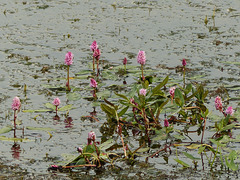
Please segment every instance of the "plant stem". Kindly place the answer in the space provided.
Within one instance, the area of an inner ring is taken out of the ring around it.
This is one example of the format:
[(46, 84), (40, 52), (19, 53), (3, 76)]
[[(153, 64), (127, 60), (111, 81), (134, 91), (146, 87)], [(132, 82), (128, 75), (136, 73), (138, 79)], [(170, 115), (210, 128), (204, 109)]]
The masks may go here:
[(142, 79), (144, 82), (145, 78), (143, 72), (143, 65), (141, 65), (142, 75)]
[(204, 125), (202, 133), (201, 144), (203, 143), (203, 139), (206, 125), (206, 118), (204, 118)]
[(95, 70), (95, 59), (93, 55), (93, 73)]
[(97, 58), (97, 78), (99, 75), (99, 60)]
[(56, 117), (57, 115), (57, 111), (58, 109), (56, 105), (56, 107)]
[(70, 91), (69, 78), (69, 67), (71, 66), (67, 66), (67, 79), (68, 91)]
[(183, 88), (185, 88), (185, 70), (186, 70), (184, 65), (183, 70), (183, 84), (184, 82)]

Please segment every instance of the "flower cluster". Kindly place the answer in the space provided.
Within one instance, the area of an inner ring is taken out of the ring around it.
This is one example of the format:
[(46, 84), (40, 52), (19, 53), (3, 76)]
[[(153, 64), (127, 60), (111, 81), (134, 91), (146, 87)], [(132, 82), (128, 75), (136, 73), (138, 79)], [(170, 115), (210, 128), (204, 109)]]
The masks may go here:
[(69, 66), (72, 65), (73, 61), (73, 59), (74, 55), (70, 52), (68, 52), (65, 56), (65, 64)]
[(140, 89), (139, 92), (140, 95), (146, 96), (147, 90), (145, 89)]
[(140, 49), (137, 57), (137, 62), (142, 65), (144, 65), (146, 62), (146, 58), (145, 51), (140, 51)]
[(20, 99), (17, 97), (16, 96), (13, 100), (12, 105), (12, 109), (15, 111), (20, 109), (21, 105)]
[(92, 77), (90, 80), (90, 86), (94, 88), (97, 88), (97, 83)]

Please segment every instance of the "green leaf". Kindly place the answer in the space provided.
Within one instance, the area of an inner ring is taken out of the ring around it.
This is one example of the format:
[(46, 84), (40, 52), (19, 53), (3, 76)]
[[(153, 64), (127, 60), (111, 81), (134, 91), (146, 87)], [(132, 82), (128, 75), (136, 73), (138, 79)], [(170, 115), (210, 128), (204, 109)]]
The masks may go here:
[(11, 138), (3, 136), (0, 136), (0, 140), (5, 141), (18, 142), (30, 142), (35, 140), (31, 140), (27, 138)]
[(70, 104), (71, 105), (67, 105), (62, 107), (57, 110), (59, 111), (67, 111), (73, 109), (72, 105)]
[(115, 117), (115, 109), (114, 109), (108, 105), (104, 104), (101, 104), (100, 106), (101, 108), (105, 113)]
[(200, 158), (197, 158), (186, 152), (183, 152), (184, 155), (188, 158), (192, 160), (200, 160)]
[(200, 148), (199, 146), (198, 154), (200, 154), (205, 150), (206, 146), (201, 146)]
[(80, 93), (72, 92), (74, 93), (68, 93), (67, 96), (68, 100), (73, 101), (79, 100), (81, 97)]
[(45, 105), (46, 107), (51, 109), (54, 110), (56, 109), (56, 106), (50, 103), (46, 103)]
[(116, 95), (128, 101), (130, 100), (124, 95), (122, 94), (119, 94), (115, 92)]
[(34, 130), (47, 131), (56, 131), (56, 129), (44, 127), (33, 127), (28, 126), (25, 128), (29, 130), (33, 130), (36, 131)]
[(99, 147), (101, 150), (105, 150), (109, 148), (115, 144), (115, 141), (112, 139), (110, 139), (106, 141), (99, 146)]
[(167, 81), (168, 83), (169, 76), (167, 76), (161, 83), (154, 88), (152, 89), (152, 93), (153, 95), (158, 93), (161, 88), (165, 85), (166, 85)]
[(217, 141), (214, 139), (210, 139), (210, 141), (218, 146), (223, 147), (227, 146), (225, 145), (227, 144), (223, 144), (218, 141)]
[(226, 126), (219, 130), (221, 131), (225, 131), (231, 129), (237, 125), (235, 124), (230, 124)]
[(190, 165), (186, 163), (179, 159), (173, 159), (184, 167), (190, 167)]
[(185, 101), (184, 102), (184, 98), (182, 94), (182, 93), (179, 88), (176, 88), (174, 93), (174, 97), (175, 101), (177, 104), (178, 105), (181, 107), (183, 106)]
[(5, 126), (7, 127), (2, 127), (4, 128), (0, 129), (0, 134), (3, 134), (11, 131), (13, 128), (9, 126)]
[(145, 148), (141, 148), (136, 151), (136, 152), (141, 153), (146, 152), (151, 148), (147, 147)]
[(31, 113), (35, 113), (48, 112), (53, 110), (46, 109), (42, 109), (34, 110), (28, 109), (30, 110), (22, 110), (22, 112)]
[(118, 115), (119, 117), (123, 116), (126, 112), (128, 110), (129, 106), (126, 107), (119, 112)]

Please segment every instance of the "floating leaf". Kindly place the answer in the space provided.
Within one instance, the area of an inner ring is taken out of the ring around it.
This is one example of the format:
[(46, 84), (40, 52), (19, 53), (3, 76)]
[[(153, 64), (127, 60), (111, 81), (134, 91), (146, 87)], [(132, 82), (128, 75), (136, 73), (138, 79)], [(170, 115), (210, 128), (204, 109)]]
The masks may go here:
[(79, 100), (81, 97), (80, 93), (74, 92), (72, 93), (68, 93), (67, 96), (68, 100), (73, 101)]
[(22, 110), (22, 112), (33, 113), (35, 113), (48, 112), (53, 110), (46, 109), (42, 109), (34, 110), (28, 109), (30, 110)]
[(184, 167), (190, 167), (190, 165), (186, 163), (179, 159), (173, 159)]
[(115, 142), (113, 139), (110, 139), (106, 141), (99, 146), (99, 147), (101, 150), (105, 150), (109, 148), (116, 143)]
[(200, 158), (197, 158), (186, 152), (183, 152), (183, 154), (187, 157), (192, 160), (200, 160)]
[(0, 129), (0, 134), (3, 134), (11, 131), (13, 128), (9, 126), (5, 126), (7, 127), (2, 127), (4, 128)]
[(40, 127), (33, 127), (27, 126), (26, 129), (30, 130), (34, 130), (47, 131), (56, 131), (56, 130), (52, 128)]
[(50, 103), (46, 103), (45, 105), (46, 107), (51, 109), (54, 110), (56, 109), (56, 106)]
[(0, 140), (5, 141), (18, 142), (16, 141), (21, 142), (30, 142), (35, 140), (31, 140), (27, 138), (11, 138), (3, 136), (0, 136)]
[(110, 115), (115, 116), (115, 109), (114, 109), (108, 105), (104, 104), (102, 104), (100, 105), (102, 110), (106, 113)]
[(74, 107), (73, 108), (71, 103), (70, 105), (67, 105), (62, 107), (57, 110), (59, 111), (67, 111), (73, 109)]
[(141, 153), (146, 152), (151, 148), (147, 147), (145, 148), (141, 148), (136, 151), (136, 152)]

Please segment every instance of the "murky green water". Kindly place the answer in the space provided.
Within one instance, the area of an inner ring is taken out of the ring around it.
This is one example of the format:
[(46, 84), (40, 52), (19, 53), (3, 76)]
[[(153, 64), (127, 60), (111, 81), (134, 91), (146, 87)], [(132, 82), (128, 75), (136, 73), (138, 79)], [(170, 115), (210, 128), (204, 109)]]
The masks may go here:
[[(88, 64), (92, 61), (90, 47), (92, 41), (96, 40), (102, 52), (101, 60), (104, 60), (100, 67), (107, 64), (114, 65), (122, 64), (122, 58), (127, 57), (130, 64), (137, 65), (136, 56), (139, 50), (146, 50), (147, 60), (146, 67), (154, 69), (158, 77), (162, 78), (169, 74), (171, 78), (179, 79), (183, 78), (173, 68), (181, 64), (181, 59), (186, 58), (190, 70), (187, 74), (188, 81), (205, 82), (210, 90), (225, 86), (231, 98), (240, 97), (239, 85), (240, 65), (240, 52), (239, 48), (240, 40), (240, 0), (228, 1), (180, 1), (176, 0), (170, 1), (124, 1), (120, 2), (111, 0), (93, 1), (84, 0), (78, 1), (39, 0), (9, 1), (0, 0), (1, 9), (0, 14), (0, 59), (1, 63), (0, 78), (0, 128), (12, 124), (13, 114), (11, 107), (13, 97), (19, 96), (22, 101), (22, 109), (43, 109), (45, 103), (50, 102), (57, 96), (61, 99), (63, 105), (72, 104), (76, 108), (69, 112), (72, 122), (66, 121), (65, 113), (60, 113), (60, 121), (53, 120), (55, 113), (19, 113), (18, 118), (22, 123), (19, 127), (25, 126), (53, 128), (57, 130), (52, 132), (53, 137), (49, 140), (48, 132), (24, 130), (25, 137), (34, 141), (32, 142), (19, 142), (15, 145), (8, 141), (0, 141), (0, 146), (1, 178), (11, 177), (17, 179), (21, 176), (25, 178), (54, 178), (73, 179), (79, 177), (88, 179), (92, 177), (108, 179), (115, 177), (120, 180), (134, 177), (143, 178), (189, 178), (189, 173), (198, 178), (215, 177), (236, 178), (236, 174), (232, 173), (226, 174), (204, 172), (200, 166), (197, 171), (193, 170), (179, 170), (175, 162), (166, 163), (161, 157), (150, 160), (150, 165), (146, 168), (141, 163), (132, 168), (127, 167), (123, 172), (113, 172), (107, 169), (101, 173), (93, 171), (69, 174), (53, 174), (47, 171), (47, 167), (60, 159), (62, 153), (75, 153), (76, 147), (86, 143), (87, 133), (92, 130), (96, 132), (97, 139), (101, 139), (102, 135), (99, 129), (106, 120), (105, 114), (100, 110), (99, 106), (96, 107), (97, 115), (100, 122), (84, 121), (82, 117), (89, 115), (93, 110), (92, 102), (83, 97), (91, 96), (88, 78), (70, 80), (72, 86), (80, 88), (80, 91), (75, 91), (81, 96), (77, 101), (68, 100), (65, 92), (60, 92), (47, 88), (47, 86), (65, 86), (66, 70), (63, 66), (65, 54), (68, 50), (74, 53), (74, 63), (70, 68), (70, 76), (74, 77), (76, 73), (86, 69), (91, 70)], [(100, 91), (104, 92), (109, 85), (116, 84), (122, 85), (122, 76), (115, 79), (104, 79)], [(128, 84), (132, 83), (135, 76), (130, 74), (126, 80)], [(240, 101), (230, 101), (235, 109)], [(14, 133), (10, 132), (3, 136), (12, 137)], [(20, 129), (17, 133), (18, 138), (23, 134)], [(209, 102), (209, 106), (213, 106), (213, 97)], [(211, 18), (215, 10), (215, 19)], [(204, 23), (206, 15), (208, 23)], [(24, 93), (24, 85), (28, 87)], [(206, 131), (206, 136), (212, 133)]]

